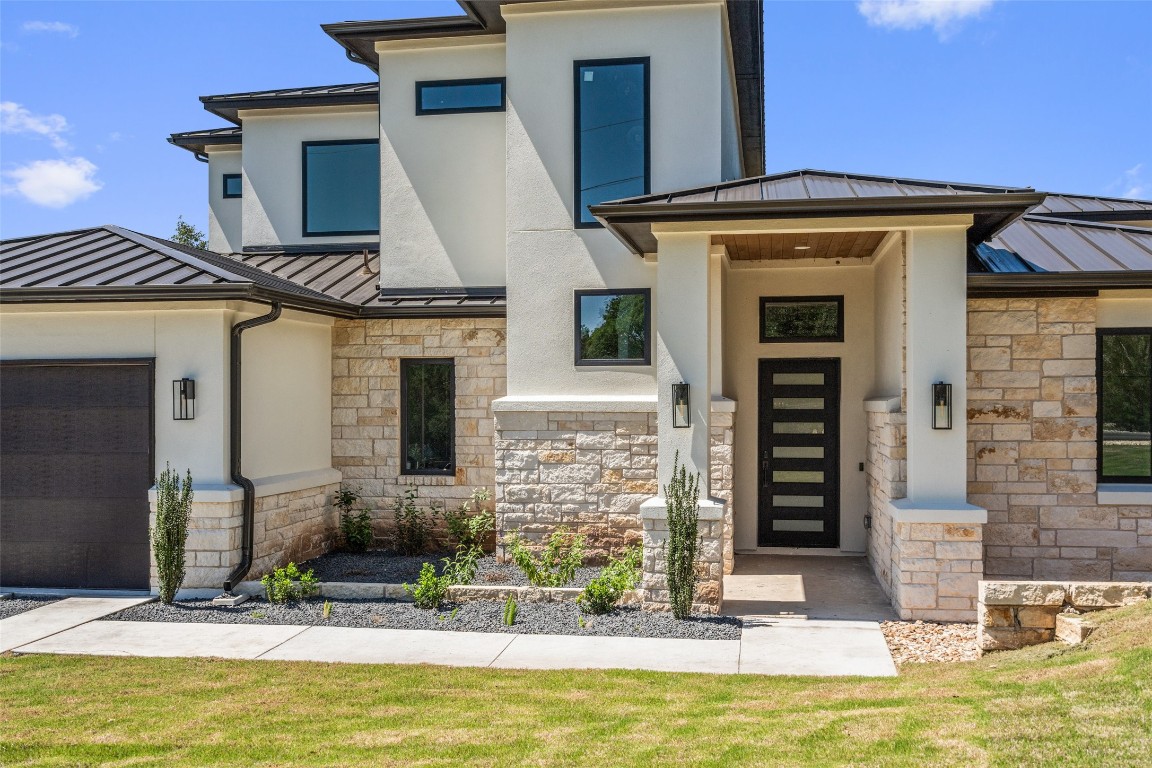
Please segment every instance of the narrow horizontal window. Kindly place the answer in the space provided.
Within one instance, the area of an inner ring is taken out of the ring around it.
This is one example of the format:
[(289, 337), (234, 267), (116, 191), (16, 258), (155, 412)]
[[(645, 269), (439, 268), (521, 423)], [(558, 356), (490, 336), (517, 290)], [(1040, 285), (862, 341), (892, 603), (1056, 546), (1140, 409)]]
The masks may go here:
[(600, 227), (587, 207), (612, 200), (649, 193), (650, 180), (649, 59), (641, 58), (575, 62), (575, 126), (574, 149), (575, 183), (575, 227)]
[(1152, 483), (1152, 328), (1100, 330), (1097, 338), (1099, 416), (1098, 453), (1099, 474), (1101, 482)]
[(401, 421), (403, 460), (403, 474), (452, 474), (454, 470), (455, 405), (454, 400), (454, 362), (449, 359), (406, 359), (401, 361)]
[(760, 297), (760, 343), (842, 342), (844, 337), (843, 296), (824, 296), (820, 297)]
[(222, 193), (223, 198), (242, 198), (242, 174), (224, 174), (222, 178)]
[(379, 140), (304, 141), (302, 149), (303, 236), (365, 235), (379, 233), (380, 196)]
[(650, 365), (651, 359), (650, 289), (626, 289), (622, 290), (588, 290), (575, 292), (575, 365)]
[(506, 109), (505, 78), (470, 79), (416, 82), (416, 115), (424, 115), (484, 112), (502, 112)]

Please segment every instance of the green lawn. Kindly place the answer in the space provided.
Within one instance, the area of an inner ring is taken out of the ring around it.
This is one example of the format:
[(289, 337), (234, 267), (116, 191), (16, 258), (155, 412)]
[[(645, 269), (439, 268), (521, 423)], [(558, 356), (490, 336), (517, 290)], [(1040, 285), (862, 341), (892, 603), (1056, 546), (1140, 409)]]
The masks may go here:
[(1103, 448), (1104, 468), (1104, 475), (1121, 477), (1148, 476), (1152, 463), (1152, 452), (1148, 445), (1111, 445), (1105, 444)]
[(27, 656), (0, 660), (0, 765), (435, 765), (726, 766), (730, 765), (981, 766), (1152, 766), (1152, 603), (1113, 613), (1087, 647), (1044, 646), (964, 664), (909, 667), (895, 679), (772, 678), (625, 672), (542, 672), (205, 660)]

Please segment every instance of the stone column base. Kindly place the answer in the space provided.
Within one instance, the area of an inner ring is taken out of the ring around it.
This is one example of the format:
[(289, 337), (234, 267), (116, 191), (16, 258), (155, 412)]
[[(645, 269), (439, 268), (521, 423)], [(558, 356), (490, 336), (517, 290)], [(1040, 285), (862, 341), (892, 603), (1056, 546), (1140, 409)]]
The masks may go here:
[[(693, 606), (693, 612), (712, 614), (719, 613), (723, 597), (723, 561), (726, 505), (709, 500), (701, 500), (699, 504), (698, 523), (697, 577)], [(641, 589), (644, 609), (655, 611), (670, 611), (667, 577), (665, 549), (668, 537), (667, 504), (665, 498), (655, 497), (641, 503), (640, 514), (643, 530), (643, 556)]]
[(978, 584), (983, 575), (983, 557), (982, 534), (988, 513), (984, 509), (963, 503), (939, 505), (914, 503), (906, 498), (889, 502), (888, 511), (891, 517), (891, 547), (890, 570), (892, 603), (902, 619), (953, 622), (976, 622)]

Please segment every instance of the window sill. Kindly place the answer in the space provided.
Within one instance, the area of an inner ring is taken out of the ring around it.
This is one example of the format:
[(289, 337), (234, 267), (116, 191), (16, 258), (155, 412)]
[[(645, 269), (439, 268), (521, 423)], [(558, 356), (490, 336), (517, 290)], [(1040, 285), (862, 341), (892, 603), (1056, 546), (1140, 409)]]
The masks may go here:
[(1099, 505), (1152, 505), (1152, 484), (1128, 483), (1107, 483), (1098, 485), (1097, 492), (1097, 501)]

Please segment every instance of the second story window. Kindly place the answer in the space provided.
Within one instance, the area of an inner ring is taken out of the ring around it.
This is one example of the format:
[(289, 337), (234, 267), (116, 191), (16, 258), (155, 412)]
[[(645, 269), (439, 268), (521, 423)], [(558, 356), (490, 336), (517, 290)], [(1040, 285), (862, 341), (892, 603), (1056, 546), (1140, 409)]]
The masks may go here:
[(501, 112), (505, 110), (505, 78), (480, 78), (437, 81), (424, 81), (416, 83), (416, 116), (426, 115), (483, 112)]
[(378, 234), (380, 209), (380, 178), (379, 145), (377, 140), (305, 141), (302, 146), (303, 222), (303, 236), (325, 236)]
[(650, 178), (649, 115), (649, 62), (647, 58), (575, 61), (575, 134), (574, 139), (575, 193), (575, 227), (600, 226), (588, 211), (588, 206), (615, 199), (641, 195), (649, 192)]
[(222, 196), (226, 199), (242, 197), (242, 174), (224, 174), (222, 177)]

